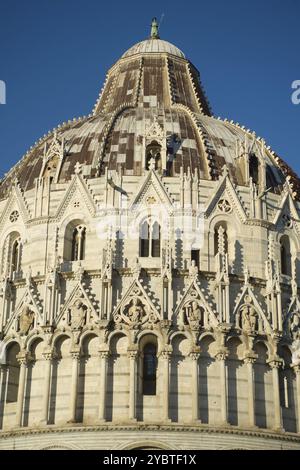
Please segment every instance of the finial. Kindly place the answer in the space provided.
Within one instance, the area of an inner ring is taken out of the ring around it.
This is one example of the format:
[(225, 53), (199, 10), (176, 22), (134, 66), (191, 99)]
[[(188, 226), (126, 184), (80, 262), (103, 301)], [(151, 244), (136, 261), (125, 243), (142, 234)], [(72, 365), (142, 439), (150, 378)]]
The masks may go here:
[(157, 19), (155, 16), (152, 20), (151, 27), (151, 39), (159, 39), (159, 35), (158, 31), (159, 27), (158, 24)]

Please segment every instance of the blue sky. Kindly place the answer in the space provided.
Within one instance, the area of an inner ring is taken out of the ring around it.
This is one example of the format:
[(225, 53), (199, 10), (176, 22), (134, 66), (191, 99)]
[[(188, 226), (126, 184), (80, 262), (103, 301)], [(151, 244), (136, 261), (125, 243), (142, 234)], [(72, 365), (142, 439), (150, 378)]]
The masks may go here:
[(153, 16), (164, 16), (160, 31), (161, 37), (180, 47), (199, 70), (215, 115), (232, 119), (254, 130), (300, 174), (300, 106), (293, 105), (291, 99), (293, 80), (300, 80), (300, 0), (263, 0), (159, 1), (143, 2), (139, 1), (53, 0), (0, 0), (0, 79), (7, 83), (7, 105), (0, 105), (0, 173), (1, 177), (19, 159), (38, 138), (63, 121), (90, 113), (104, 81), (106, 70), (133, 44), (149, 36), (149, 25)]

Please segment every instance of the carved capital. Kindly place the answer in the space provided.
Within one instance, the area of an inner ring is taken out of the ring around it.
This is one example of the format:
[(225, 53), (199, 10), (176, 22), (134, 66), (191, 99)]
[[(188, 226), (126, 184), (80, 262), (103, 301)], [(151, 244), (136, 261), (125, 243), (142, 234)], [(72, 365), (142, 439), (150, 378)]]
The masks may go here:
[(215, 356), (216, 360), (221, 361), (225, 361), (228, 356), (228, 349), (224, 347), (224, 348), (219, 349), (216, 353)]
[(200, 357), (200, 353), (198, 352), (191, 352), (189, 355), (192, 360), (194, 361), (198, 361)]
[(290, 367), (295, 371), (293, 372), (297, 375), (300, 375), (300, 364), (291, 364), (291, 366)]
[(279, 369), (283, 367), (283, 359), (277, 356), (276, 356), (272, 358), (268, 362), (269, 366), (273, 369)]
[(258, 357), (258, 355), (253, 351), (246, 351), (245, 355), (243, 359), (244, 363), (247, 364), (254, 364), (256, 361)]
[(133, 359), (135, 359), (138, 355), (138, 350), (135, 349), (131, 349), (127, 351), (127, 357)]
[(73, 360), (75, 360), (79, 361), (80, 359), (80, 351), (78, 350), (73, 350), (69, 352), (71, 353), (70, 354)]
[(28, 366), (29, 364), (32, 360), (32, 358), (28, 352), (23, 352), (22, 350), (16, 357), (17, 360), (20, 366)]
[(109, 350), (107, 344), (103, 343), (105, 344), (100, 345), (99, 350), (98, 350), (100, 358), (107, 359), (109, 355)]
[(162, 359), (166, 360), (170, 360), (172, 354), (172, 350), (168, 348), (169, 349), (165, 349), (161, 351), (160, 356)]
[(245, 357), (243, 360), (245, 364), (255, 364), (255, 363), (257, 359), (256, 357), (248, 356), (249, 357)]
[(43, 358), (47, 361), (51, 361), (51, 360), (55, 359), (56, 355), (55, 351), (50, 349), (51, 350), (45, 350), (42, 354)]

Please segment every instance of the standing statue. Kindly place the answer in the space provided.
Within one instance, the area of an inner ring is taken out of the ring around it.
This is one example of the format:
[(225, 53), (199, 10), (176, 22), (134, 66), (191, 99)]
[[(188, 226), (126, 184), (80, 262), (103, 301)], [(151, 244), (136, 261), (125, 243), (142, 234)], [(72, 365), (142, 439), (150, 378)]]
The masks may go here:
[(86, 319), (86, 307), (83, 302), (79, 299), (76, 299), (72, 307), (70, 308), (71, 322), (71, 327), (75, 329), (79, 329), (83, 327), (85, 325)]
[(136, 297), (134, 297), (131, 303), (132, 303), (128, 310), (128, 316), (129, 320), (133, 323), (137, 323), (141, 320), (143, 315), (144, 315), (144, 309), (140, 304), (140, 302), (138, 298)]
[(291, 318), (290, 326), (290, 330), (291, 338), (295, 341), (299, 339), (300, 339), (300, 318), (298, 313), (296, 311)]
[(191, 309), (189, 309), (188, 318), (189, 323), (192, 328), (196, 328), (199, 327), (202, 322), (203, 318), (202, 317), (202, 310), (201, 308), (196, 301), (192, 301), (191, 305)]
[(25, 305), (19, 317), (19, 331), (21, 335), (27, 335), (29, 331), (32, 326), (33, 326), (35, 314), (32, 310), (29, 305)]
[(253, 332), (256, 330), (257, 318), (257, 313), (255, 309), (252, 305), (244, 305), (241, 309), (241, 317), (242, 329), (247, 332)]
[(191, 304), (191, 309), (189, 312), (188, 318), (190, 323), (195, 326), (198, 325), (201, 319), (202, 313), (201, 309), (196, 301), (193, 301)]

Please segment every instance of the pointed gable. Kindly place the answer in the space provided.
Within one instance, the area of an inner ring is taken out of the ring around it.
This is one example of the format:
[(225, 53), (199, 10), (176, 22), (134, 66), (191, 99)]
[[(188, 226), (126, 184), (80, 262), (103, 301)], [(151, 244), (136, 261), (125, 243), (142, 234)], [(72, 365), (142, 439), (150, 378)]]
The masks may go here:
[(247, 283), (246, 283), (243, 288), (239, 296), (237, 297), (235, 307), (233, 313), (233, 321), (235, 321), (237, 327), (241, 327), (242, 318), (241, 317), (241, 308), (246, 305), (250, 306), (254, 308), (258, 316), (258, 331), (265, 331), (268, 333), (272, 333), (272, 327), (256, 297), (253, 291), (251, 286)]
[(86, 323), (96, 323), (99, 317), (99, 316), (96, 310), (96, 303), (91, 299), (86, 290), (84, 284), (82, 280), (78, 280), (77, 284), (75, 286), (68, 297), (66, 301), (63, 305), (60, 312), (58, 312), (58, 316), (56, 317), (55, 322), (58, 326), (63, 325), (67, 325), (69, 322), (69, 309), (75, 304), (76, 300), (80, 300), (85, 306), (87, 310), (87, 314)]
[(144, 207), (150, 204), (162, 205), (168, 213), (173, 212), (173, 203), (169, 194), (166, 188), (163, 184), (161, 179), (154, 170), (149, 171), (146, 177), (142, 183), (137, 193), (131, 202), (128, 210), (138, 210), (139, 207)]
[(204, 294), (200, 288), (197, 279), (192, 279), (189, 285), (185, 291), (175, 311), (175, 318), (181, 323), (185, 314), (186, 316), (186, 310), (191, 306), (193, 302), (197, 303), (198, 307), (204, 309), (204, 317), (202, 322), (204, 327), (217, 326), (219, 322), (216, 314), (206, 299)]
[(157, 309), (139, 280), (135, 279), (131, 284), (114, 310), (112, 316), (113, 321), (121, 326), (135, 327), (145, 325), (153, 324), (161, 320), (160, 315)]
[(10, 196), (7, 202), (1, 215), (0, 222), (0, 233), (2, 232), (5, 226), (11, 224), (12, 220), (11, 221), (10, 217), (14, 211), (17, 218), (16, 221), (22, 221), (24, 226), (30, 218), (30, 213), (28, 207), (27, 202), (23, 194), (17, 181), (16, 181), (12, 188)]
[(78, 173), (76, 173), (71, 181), (57, 210), (56, 217), (55, 217), (58, 222), (61, 221), (65, 214), (69, 211), (74, 212), (74, 203), (72, 206), (72, 202), (75, 203), (79, 202), (81, 205), (80, 209), (85, 212), (92, 217), (96, 212), (96, 206), (92, 195), (90, 191), (84, 178)]
[(245, 210), (238, 194), (235, 187), (230, 179), (228, 172), (225, 167), (223, 176), (220, 180), (209, 201), (208, 202), (205, 212), (205, 217), (208, 218), (218, 206), (219, 201), (228, 201), (230, 206), (228, 208), (228, 212), (234, 209), (233, 212), (237, 214), (242, 223), (246, 222), (247, 216)]

